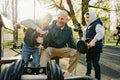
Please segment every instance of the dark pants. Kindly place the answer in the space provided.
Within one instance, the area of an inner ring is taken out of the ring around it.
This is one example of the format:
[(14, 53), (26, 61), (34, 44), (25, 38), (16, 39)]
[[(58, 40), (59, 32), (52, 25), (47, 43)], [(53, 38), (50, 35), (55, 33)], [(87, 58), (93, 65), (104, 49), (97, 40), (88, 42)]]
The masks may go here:
[(116, 43), (116, 45), (117, 47), (120, 40), (120, 37), (119, 37)]
[(95, 78), (99, 80), (101, 79), (101, 75), (99, 62), (100, 58), (100, 53), (87, 53), (86, 58), (87, 58), (86, 63), (87, 61), (87, 70), (86, 75), (90, 76), (92, 67), (93, 65), (95, 72)]

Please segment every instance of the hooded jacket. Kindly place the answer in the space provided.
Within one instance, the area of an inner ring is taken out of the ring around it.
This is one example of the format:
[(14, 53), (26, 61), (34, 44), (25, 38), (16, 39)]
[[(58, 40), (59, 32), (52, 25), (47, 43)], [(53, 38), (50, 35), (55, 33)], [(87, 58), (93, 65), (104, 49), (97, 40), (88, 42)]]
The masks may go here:
[(90, 22), (89, 20), (88, 26), (86, 30), (86, 39), (91, 39), (92, 42), (95, 43), (95, 46), (89, 49), (89, 52), (102, 52), (102, 48), (103, 46), (102, 41), (104, 34), (104, 29), (102, 25), (103, 25), (102, 20), (101, 22), (100, 18), (96, 18), (96, 16), (94, 12), (89, 12), (89, 16)]

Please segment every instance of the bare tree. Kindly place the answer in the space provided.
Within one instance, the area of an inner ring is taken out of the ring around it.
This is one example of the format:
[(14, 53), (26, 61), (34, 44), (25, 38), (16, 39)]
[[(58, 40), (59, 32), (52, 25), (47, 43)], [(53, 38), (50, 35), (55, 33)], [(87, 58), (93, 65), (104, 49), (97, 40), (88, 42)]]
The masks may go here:
[(120, 25), (120, 4), (119, 6), (120, 2), (119, 0), (116, 0), (116, 7), (115, 5), (117, 19), (116, 22), (117, 20), (117, 25)]
[(90, 8), (94, 8), (103, 10), (107, 12), (110, 12), (111, 11), (110, 6), (110, 1), (109, 0), (103, 1), (105, 0), (97, 0), (97, 2), (95, 4), (91, 5), (89, 5)]
[(11, 19), (11, 15), (12, 7), (10, 6), (11, 2), (10, 0), (2, 0), (0, 1), (1, 3), (0, 4), (2, 8), (1, 13), (2, 14), (6, 17), (10, 19)]
[[(17, 0), (12, 0), (12, 19), (13, 25), (15, 25), (17, 22)], [(18, 41), (18, 30), (16, 26), (14, 26), (13, 36), (14, 36), (14, 40), (15, 42)]]
[(89, 3), (90, 0), (82, 0), (82, 24), (85, 25), (85, 23), (84, 14), (88, 11), (88, 7)]
[(75, 14), (71, 0), (66, 0), (67, 6), (68, 4), (69, 10), (65, 8), (66, 7), (62, 4), (65, 2), (64, 0), (60, 0), (59, 2), (55, 0), (52, 0), (53, 4), (50, 5), (51, 8), (54, 8), (52, 7), (57, 8), (63, 10), (65, 10), (68, 14), (73, 23), (74, 26), (77, 26), (75, 25), (79, 22), (78, 21), (75, 16)]
[[(2, 9), (4, 9), (0, 12), (9, 19), (12, 20), (14, 26), (14, 24), (17, 23), (17, 0), (2, 0), (3, 4), (2, 5)], [(14, 27), (15, 31), (13, 31), (14, 41), (17, 41), (18, 39), (18, 34), (17, 36), (18, 32), (17, 29)]]

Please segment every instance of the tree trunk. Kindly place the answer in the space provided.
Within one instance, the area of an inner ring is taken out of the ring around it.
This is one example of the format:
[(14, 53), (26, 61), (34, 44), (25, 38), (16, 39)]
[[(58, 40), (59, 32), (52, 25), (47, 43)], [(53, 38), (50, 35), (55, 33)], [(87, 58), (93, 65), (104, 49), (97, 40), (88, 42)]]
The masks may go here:
[[(12, 15), (13, 25), (15, 25), (16, 22), (17, 24), (17, 0), (12, 0)], [(14, 26), (13, 36), (14, 36), (14, 42), (18, 41), (18, 30), (16, 26)]]
[(89, 12), (88, 8), (89, 2), (91, 0), (82, 0), (82, 24), (84, 27), (86, 23), (85, 22), (84, 15), (88, 10)]
[(67, 3), (69, 7), (70, 11), (70, 13), (68, 13), (69, 16), (72, 20), (74, 26), (77, 26), (75, 25), (79, 22), (78, 21), (75, 16), (75, 14), (72, 3), (71, 4), (71, 0), (67, 0)]

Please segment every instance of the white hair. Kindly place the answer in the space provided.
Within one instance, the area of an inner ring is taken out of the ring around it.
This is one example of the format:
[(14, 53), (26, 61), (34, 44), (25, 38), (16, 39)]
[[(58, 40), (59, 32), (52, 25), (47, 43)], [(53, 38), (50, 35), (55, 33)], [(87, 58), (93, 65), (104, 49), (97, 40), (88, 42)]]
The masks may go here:
[(64, 10), (59, 10), (57, 13), (57, 15), (62, 14), (66, 17), (68, 18), (68, 13)]

